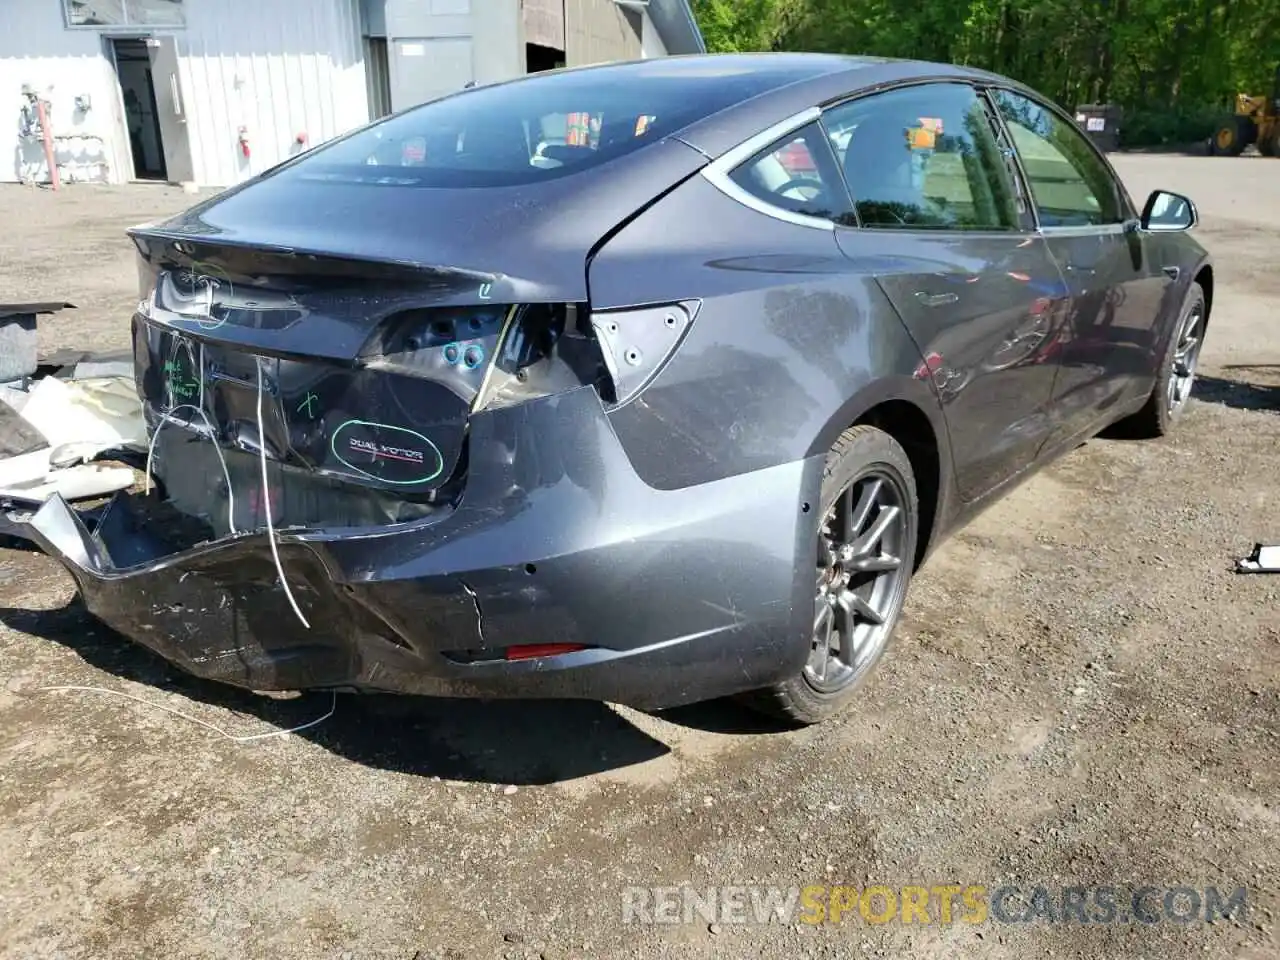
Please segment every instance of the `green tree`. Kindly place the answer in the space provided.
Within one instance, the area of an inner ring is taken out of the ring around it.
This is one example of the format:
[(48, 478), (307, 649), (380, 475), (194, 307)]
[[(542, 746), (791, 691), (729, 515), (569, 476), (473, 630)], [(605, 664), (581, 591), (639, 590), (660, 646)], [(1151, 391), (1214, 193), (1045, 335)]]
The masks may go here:
[(695, 0), (694, 7), (712, 51), (807, 50), (921, 59), (968, 64), (1012, 76), (1070, 108), (1081, 102), (1113, 102), (1124, 107), (1131, 139), (1150, 142), (1207, 137), (1215, 120), (1230, 111), (1235, 93), (1270, 94), (1280, 51), (1280, 0)]
[(741, 52), (779, 49), (792, 13), (803, 6), (803, 0), (693, 0), (693, 7), (708, 48), (712, 52)]

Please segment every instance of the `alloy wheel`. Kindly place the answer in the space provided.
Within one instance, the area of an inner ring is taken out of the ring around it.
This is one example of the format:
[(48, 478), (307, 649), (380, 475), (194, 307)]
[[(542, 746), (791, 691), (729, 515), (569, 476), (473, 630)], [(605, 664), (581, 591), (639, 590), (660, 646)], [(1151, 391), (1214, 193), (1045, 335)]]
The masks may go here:
[(1194, 381), (1202, 339), (1201, 330), (1203, 315), (1203, 307), (1196, 305), (1187, 315), (1178, 331), (1176, 344), (1171, 362), (1172, 368), (1168, 388), (1168, 409), (1171, 414), (1178, 412), (1189, 399)]
[(904, 599), (911, 558), (903, 555), (908, 536), (906, 498), (900, 481), (886, 472), (872, 471), (857, 478), (838, 495), (823, 520), (818, 539), (817, 584), (811, 653), (803, 671), (808, 681), (820, 693), (834, 693), (855, 683), (874, 663), (887, 642)]

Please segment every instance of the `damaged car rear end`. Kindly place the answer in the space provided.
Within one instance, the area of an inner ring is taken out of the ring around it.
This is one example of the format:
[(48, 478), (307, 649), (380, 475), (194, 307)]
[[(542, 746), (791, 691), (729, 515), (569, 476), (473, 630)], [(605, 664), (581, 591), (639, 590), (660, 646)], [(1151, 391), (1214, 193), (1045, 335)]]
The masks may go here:
[[(658, 707), (764, 686), (799, 669), (807, 657), (812, 573), (795, 558), (813, 550), (805, 504), (816, 497), (821, 456), (683, 485), (648, 483), (613, 426), (616, 412), (636, 403), (697, 324), (702, 303), (694, 289), (685, 296), (600, 295), (591, 285), (591, 260), (622, 226), (702, 169), (708, 158), (673, 135), (690, 124), (787, 79), (763, 74), (668, 80), (654, 76), (604, 90), (584, 71), (472, 90), (388, 119), (296, 159), (169, 221), (132, 230), (143, 283), (132, 329), (137, 381), (149, 430), (149, 492), (118, 495), (92, 528), (59, 498), (46, 503), (31, 523), (37, 541), (67, 566), (94, 616), (194, 674), (254, 689), (354, 689), (455, 696), (579, 697)], [(681, 432), (680, 419), (658, 409), (667, 430)]]

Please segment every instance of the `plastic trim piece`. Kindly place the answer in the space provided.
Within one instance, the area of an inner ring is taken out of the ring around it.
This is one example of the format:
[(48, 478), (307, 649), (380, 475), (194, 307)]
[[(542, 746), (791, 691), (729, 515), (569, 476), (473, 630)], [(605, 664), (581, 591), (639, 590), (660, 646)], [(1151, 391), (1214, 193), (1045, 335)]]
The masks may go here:
[(818, 119), (823, 111), (814, 105), (773, 125), (732, 148), (706, 167), (700, 175), (723, 193), (742, 205), (775, 219), (802, 226), (834, 232), (835, 226), (833, 221), (785, 210), (770, 204), (745, 190), (732, 180), (731, 173), (739, 166), (781, 138)]

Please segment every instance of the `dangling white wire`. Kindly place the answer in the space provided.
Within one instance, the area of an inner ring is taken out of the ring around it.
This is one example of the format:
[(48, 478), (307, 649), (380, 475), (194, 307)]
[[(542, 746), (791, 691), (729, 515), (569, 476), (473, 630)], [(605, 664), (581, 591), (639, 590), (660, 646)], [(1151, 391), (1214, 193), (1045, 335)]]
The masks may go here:
[(162, 415), (149, 443), (145, 470), (144, 493), (149, 494), (151, 490), (152, 468), (155, 446), (162, 428), (170, 423), (183, 424), (174, 415), (180, 411), (190, 409), (199, 414), (210, 431), (212, 441), (222, 469), (227, 486), (228, 496), (228, 526), (232, 533), (237, 532), (234, 519), (234, 495), (228, 466), (220, 445), (217, 441), (217, 433), (210, 419), (204, 410), (192, 404), (182, 404), (171, 408)]
[[(205, 410), (204, 393), (205, 388), (204, 375), (204, 345), (201, 341), (200, 348), (199, 406), (188, 404), (172, 405), (162, 415), (149, 442), (144, 477), (144, 493), (149, 495), (151, 491), (152, 470), (155, 447), (161, 429), (170, 423), (181, 424), (173, 416), (180, 410), (190, 409), (199, 414), (208, 429), (226, 481), (228, 501), (228, 528), (233, 533), (238, 532), (234, 521), (234, 493), (227, 463), (217, 437), (217, 432)], [(170, 405), (174, 399), (170, 389), (169, 394)]]
[(292, 608), (298, 619), (305, 628), (309, 629), (309, 624), (296, 601), (288, 584), (278, 551), (275, 532), (272, 520), (263, 417), (263, 394), (264, 388), (261, 356), (255, 356), (258, 392), (257, 397), (257, 413), (259, 441), (259, 454), (261, 470), (263, 505), (269, 541), (273, 558), (281, 585)]
[(336, 711), (336, 692), (331, 692), (331, 705), (327, 712), (314, 720), (286, 729), (250, 735), (235, 735), (214, 724), (182, 712), (174, 708), (121, 691), (99, 687), (76, 685), (62, 685), (39, 688), (43, 691), (52, 692), (76, 692), (104, 694), (123, 698), (173, 715), (211, 730), (228, 740), (238, 743), (244, 743), (278, 737), (282, 737), (314, 727), (333, 716)]

